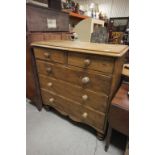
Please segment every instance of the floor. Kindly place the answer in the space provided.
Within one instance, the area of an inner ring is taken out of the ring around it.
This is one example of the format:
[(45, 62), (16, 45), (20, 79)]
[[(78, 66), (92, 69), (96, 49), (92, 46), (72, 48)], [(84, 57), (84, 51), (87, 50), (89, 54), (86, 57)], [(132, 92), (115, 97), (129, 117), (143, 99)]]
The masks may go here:
[(26, 135), (27, 141), (27, 155), (123, 155), (124, 144), (125, 140), (123, 136), (123, 135), (114, 132), (112, 136), (112, 143), (109, 148), (108, 152), (105, 152), (104, 149), (105, 141), (99, 141), (96, 137), (95, 132), (96, 131), (86, 125), (76, 123), (65, 117), (61, 115), (57, 112), (55, 110), (49, 111), (44, 110), (44, 109), (40, 112), (36, 109), (37, 108), (29, 103), (27, 103), (26, 105), (27, 121), (26, 119), (27, 127), (27, 137)]

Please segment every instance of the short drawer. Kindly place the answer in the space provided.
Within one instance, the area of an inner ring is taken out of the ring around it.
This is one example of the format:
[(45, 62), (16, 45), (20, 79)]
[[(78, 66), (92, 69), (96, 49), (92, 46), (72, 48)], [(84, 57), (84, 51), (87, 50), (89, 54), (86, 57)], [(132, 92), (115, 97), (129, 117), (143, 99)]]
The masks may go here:
[(87, 90), (64, 81), (49, 77), (43, 75), (39, 75), (39, 79), (41, 88), (43, 88), (47, 90), (51, 91), (55, 93), (68, 98), (79, 103), (88, 107), (90, 107), (98, 111), (103, 112), (105, 113), (107, 108), (108, 96), (100, 93), (97, 93), (93, 91)]
[(90, 69), (103, 72), (103, 73), (108, 74), (112, 74), (114, 66), (114, 59), (112, 58), (102, 56), (98, 56), (94, 55), (86, 54), (73, 53), (69, 52), (68, 55), (68, 64), (71, 65), (84, 68), (85, 69)]
[(66, 81), (79, 86), (83, 88), (83, 89), (87, 89), (92, 90), (98, 92), (104, 93), (107, 95), (109, 95), (111, 86), (111, 79), (113, 79), (109, 76), (107, 76), (100, 74), (96, 74), (95, 72), (89, 71), (85, 72), (81, 69), (77, 67), (69, 67), (57, 64), (54, 64), (41, 61), (37, 60), (37, 68), (39, 73), (47, 76)]
[(42, 96), (43, 102), (45, 105), (49, 105), (53, 107), (59, 111), (63, 114), (67, 115), (73, 119), (74, 120), (80, 122), (82, 122), (91, 126), (98, 130), (98, 131), (103, 132), (104, 123), (105, 119), (105, 115), (103, 113), (97, 112), (79, 104), (70, 100), (69, 99), (51, 92), (47, 91), (43, 89), (42, 90)]
[(68, 58), (65, 57), (65, 52), (63, 51), (52, 49), (50, 49), (46, 48), (48, 49), (42, 48), (34, 48), (34, 50), (35, 58), (36, 58), (49, 61), (53, 62), (64, 63), (66, 62), (64, 61)]

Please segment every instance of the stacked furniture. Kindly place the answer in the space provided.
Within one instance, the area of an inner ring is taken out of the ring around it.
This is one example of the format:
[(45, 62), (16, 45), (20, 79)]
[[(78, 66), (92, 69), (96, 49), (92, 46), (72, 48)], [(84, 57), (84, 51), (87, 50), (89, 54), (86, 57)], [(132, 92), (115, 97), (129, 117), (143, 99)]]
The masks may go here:
[[(33, 73), (32, 68), (32, 64), (30, 52), (30, 44), (33, 42), (37, 41), (56, 40), (62, 40), (60, 39), (68, 40), (70, 36), (69, 31), (69, 17), (68, 13), (61, 12), (61, 10), (58, 10), (59, 7), (57, 7), (57, 10), (55, 10), (53, 9), (55, 5), (55, 1), (48, 1), (49, 3), (49, 7), (53, 8), (52, 9), (27, 3), (29, 4), (26, 5), (26, 11), (27, 21), (26, 26), (27, 30), (26, 35), (26, 77), (27, 81), (26, 86), (26, 97), (32, 101), (32, 103), (36, 103), (37, 102), (36, 91), (34, 83)], [(55, 22), (52, 26), (52, 23), (48, 23), (50, 20)]]
[(100, 138), (105, 134), (109, 104), (120, 83), (122, 68), (125, 54), (128, 49), (128, 45), (119, 45), (101, 44), (84, 42), (76, 41), (62, 41), (52, 41), (40, 42), (32, 43), (33, 66), (36, 79), (35, 79), (37, 90), (38, 101), (37, 103), (38, 109), (41, 109), (43, 105), (53, 107), (61, 113), (68, 116), (75, 121), (84, 123), (96, 129), (97, 133)]
[(109, 34), (109, 43), (118, 44), (122, 44), (122, 42), (123, 40), (123, 44), (129, 45), (128, 38), (128, 32), (126, 31), (129, 27), (129, 17), (117, 17), (113, 18), (110, 18), (108, 26)]

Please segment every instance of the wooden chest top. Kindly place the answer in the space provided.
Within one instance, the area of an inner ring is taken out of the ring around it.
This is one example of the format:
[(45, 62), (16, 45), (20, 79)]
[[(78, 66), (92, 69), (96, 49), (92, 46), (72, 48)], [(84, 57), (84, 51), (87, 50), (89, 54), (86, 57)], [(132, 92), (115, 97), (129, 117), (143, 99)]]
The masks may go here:
[(119, 57), (123, 56), (128, 50), (128, 46), (126, 45), (106, 44), (92, 43), (88, 42), (72, 41), (63, 41), (58, 40), (56, 41), (49, 41), (43, 42), (45, 41), (40, 42), (36, 42), (31, 44), (32, 46), (48, 48), (55, 49), (64, 50), (68, 50), (68, 51), (84, 53), (94, 54), (106, 56)]

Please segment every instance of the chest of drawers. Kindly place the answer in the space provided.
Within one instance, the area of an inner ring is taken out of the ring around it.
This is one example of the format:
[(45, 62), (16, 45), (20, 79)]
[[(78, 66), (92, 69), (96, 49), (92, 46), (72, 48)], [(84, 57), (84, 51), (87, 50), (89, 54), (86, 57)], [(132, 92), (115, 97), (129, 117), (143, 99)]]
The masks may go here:
[(44, 42), (38, 42), (31, 44), (32, 48), (32, 52), (33, 64), (37, 93), (38, 99), (37, 105), (38, 109), (41, 109), (42, 105), (46, 105), (50, 106), (54, 108), (61, 113), (68, 116), (75, 121), (84, 123), (96, 129), (97, 133), (101, 136), (105, 133), (109, 104), (114, 94), (118, 87), (120, 80), (123, 63), (124, 56), (128, 49), (128, 46), (124, 45), (118, 45), (102, 44), (90, 43), (75, 41), (48, 41)]

